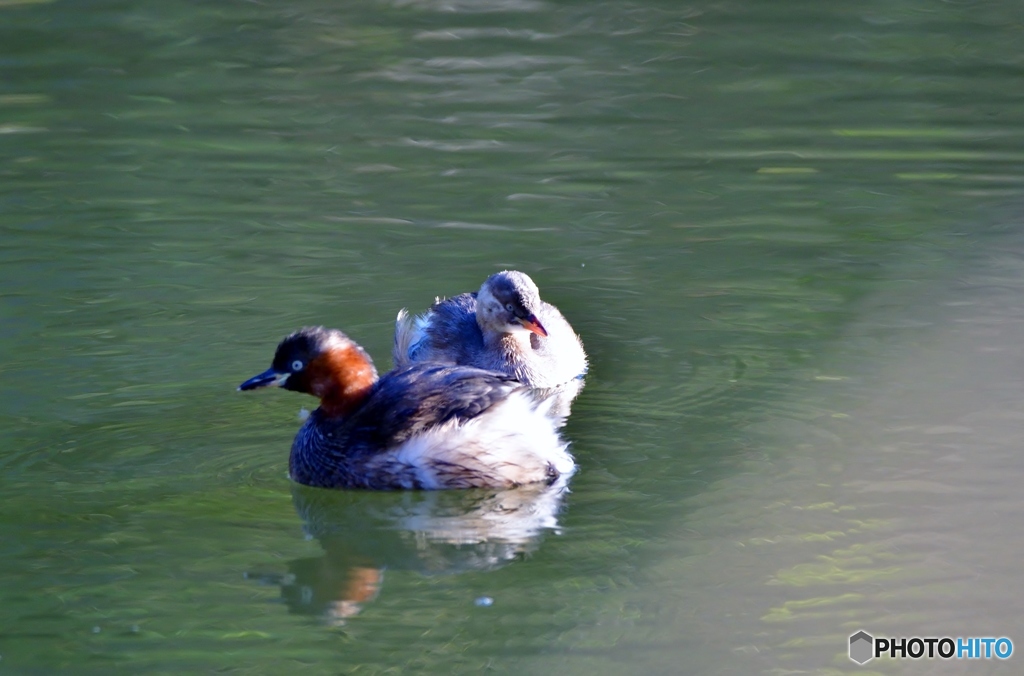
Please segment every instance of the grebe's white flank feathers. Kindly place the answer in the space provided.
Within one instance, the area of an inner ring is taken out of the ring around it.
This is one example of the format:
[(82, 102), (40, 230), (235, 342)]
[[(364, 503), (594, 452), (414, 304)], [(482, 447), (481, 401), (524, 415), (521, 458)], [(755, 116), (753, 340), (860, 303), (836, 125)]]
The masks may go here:
[(467, 421), (454, 419), (411, 438), (396, 448), (374, 458), (371, 465), (402, 466), (406, 471), (398, 473), (407, 476), (405, 488), (423, 488), (430, 489), (477, 486), (513, 486), (535, 482), (541, 477), (549, 476), (551, 481), (575, 472), (575, 464), (557, 430), (556, 421), (546, 414), (546, 403), (538, 404), (526, 390), (517, 390), (504, 401), (478, 416)]

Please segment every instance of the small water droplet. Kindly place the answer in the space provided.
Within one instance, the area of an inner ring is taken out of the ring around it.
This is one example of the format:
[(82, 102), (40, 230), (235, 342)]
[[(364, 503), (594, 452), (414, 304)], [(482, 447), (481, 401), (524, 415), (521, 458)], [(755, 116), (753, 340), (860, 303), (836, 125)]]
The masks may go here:
[(92, 629), (92, 633), (97, 634), (101, 632), (101, 628), (98, 626), (94, 626)]
[(490, 597), (486, 596), (482, 596), (475, 599), (475, 605), (479, 607), (489, 607), (493, 605), (494, 599)]

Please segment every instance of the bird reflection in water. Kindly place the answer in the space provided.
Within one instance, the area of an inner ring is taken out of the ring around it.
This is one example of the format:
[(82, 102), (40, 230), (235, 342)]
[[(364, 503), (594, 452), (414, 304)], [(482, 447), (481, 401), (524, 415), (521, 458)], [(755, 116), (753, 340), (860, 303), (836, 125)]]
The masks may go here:
[(308, 537), (317, 539), (325, 554), (289, 561), (287, 574), (247, 574), (248, 578), (281, 586), (283, 599), (292, 613), (318, 616), (329, 624), (341, 626), (376, 598), (383, 584), (385, 570), (413, 571), (426, 575), (442, 575), (466, 572), (495, 570), (538, 549), (546, 531), (558, 532), (558, 517), (567, 489), (568, 476), (550, 485), (534, 484), (508, 489), (478, 489), (458, 491), (413, 491), (387, 492), (327, 490), (294, 485), (292, 499)]

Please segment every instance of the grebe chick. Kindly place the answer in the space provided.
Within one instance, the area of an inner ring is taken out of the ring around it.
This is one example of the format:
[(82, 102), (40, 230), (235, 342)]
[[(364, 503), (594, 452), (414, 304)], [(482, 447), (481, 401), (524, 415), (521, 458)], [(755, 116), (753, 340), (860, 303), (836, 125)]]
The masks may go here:
[(289, 468), (291, 478), (300, 484), (329, 488), (424, 489), (487, 487), (508, 487), (537, 482), (549, 482), (574, 471), (575, 465), (557, 431), (557, 421), (548, 416), (548, 402), (539, 402), (527, 389), (504, 374), (474, 368), (435, 364), (418, 364), (394, 370), (379, 378), (368, 354), (341, 331), (311, 326), (287, 336), (278, 346), (271, 368), (239, 385), (241, 391), (274, 385), (319, 397), (321, 406), (312, 412), (296, 436), (291, 449)]
[(529, 386), (540, 389), (559, 388), (582, 378), (588, 368), (586, 354), (580, 339), (558, 309), (540, 299), (538, 288), (529, 275), (516, 271), (502, 271), (490, 276), (476, 293), (465, 293), (436, 303), (425, 313), (412, 319), (403, 308), (397, 318), (393, 356), (396, 367), (419, 362), (438, 362), (478, 367), (504, 373)]

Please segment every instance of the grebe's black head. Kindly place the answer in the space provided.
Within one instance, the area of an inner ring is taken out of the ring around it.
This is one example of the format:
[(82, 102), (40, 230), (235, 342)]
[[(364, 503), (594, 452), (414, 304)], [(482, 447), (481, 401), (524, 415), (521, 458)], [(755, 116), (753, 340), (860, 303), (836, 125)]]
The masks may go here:
[(238, 389), (244, 391), (273, 386), (310, 394), (323, 398), (332, 390), (331, 384), (345, 386), (355, 380), (364, 380), (370, 376), (374, 382), (377, 374), (368, 355), (353, 341), (340, 331), (317, 326), (303, 328), (287, 336), (278, 346), (270, 369), (242, 383)]
[(538, 288), (529, 275), (516, 271), (503, 271), (490, 276), (481, 287), (477, 297), (478, 322), (484, 330), (490, 329), (499, 333), (508, 333), (525, 330), (543, 337), (547, 337), (547, 332), (537, 317), (542, 305)]

